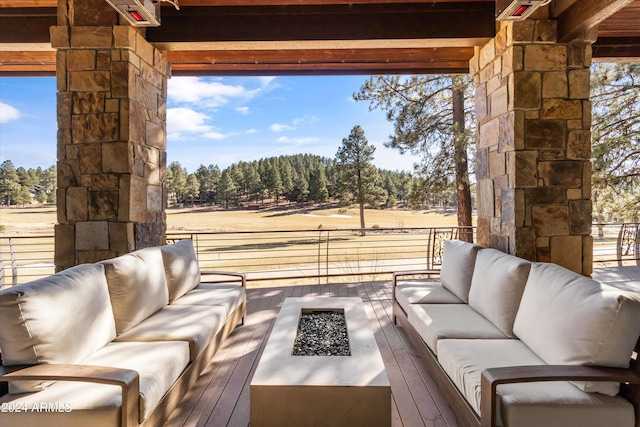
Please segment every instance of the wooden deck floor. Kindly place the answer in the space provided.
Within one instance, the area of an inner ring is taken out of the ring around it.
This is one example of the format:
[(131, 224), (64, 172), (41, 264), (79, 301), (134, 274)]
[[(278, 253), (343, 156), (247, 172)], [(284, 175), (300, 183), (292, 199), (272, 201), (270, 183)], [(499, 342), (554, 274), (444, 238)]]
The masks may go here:
[(246, 324), (236, 329), (225, 342), (196, 384), (185, 397), (164, 426), (171, 427), (185, 426), (194, 427), (249, 426), (249, 387), (252, 376), (276, 316), (284, 298), (300, 296), (356, 296), (362, 298), (391, 383), (392, 395), (392, 425), (410, 427), (428, 426), (432, 427), (457, 427), (456, 418), (439, 392), (438, 388), (423, 367), (420, 359), (403, 331), (393, 325), (391, 286), (390, 282), (369, 282), (363, 283), (253, 289), (248, 290)]

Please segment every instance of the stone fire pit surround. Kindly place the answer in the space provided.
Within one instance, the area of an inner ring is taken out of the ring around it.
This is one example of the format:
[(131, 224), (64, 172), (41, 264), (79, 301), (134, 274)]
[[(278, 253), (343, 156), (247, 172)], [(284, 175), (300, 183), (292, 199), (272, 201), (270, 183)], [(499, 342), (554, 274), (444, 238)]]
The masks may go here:
[[(391, 422), (391, 392), (388, 377), (361, 299), (349, 297), (285, 298), (252, 380), (250, 390), (251, 426), (316, 425), (347, 426), (389, 426)], [(299, 319), (303, 310), (323, 311), (344, 310), (351, 352), (351, 356), (294, 356), (292, 351), (297, 332)]]

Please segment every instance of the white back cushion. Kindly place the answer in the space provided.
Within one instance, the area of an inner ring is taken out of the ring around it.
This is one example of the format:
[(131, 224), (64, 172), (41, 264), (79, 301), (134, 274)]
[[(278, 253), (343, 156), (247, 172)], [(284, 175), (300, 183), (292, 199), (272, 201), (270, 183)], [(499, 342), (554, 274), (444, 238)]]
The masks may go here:
[[(103, 265), (84, 264), (63, 271), (51, 276), (0, 291), (0, 343), (4, 365), (52, 363), (61, 363), (72, 364), (81, 362), (115, 338), (116, 334), (114, 320)], [(19, 392), (37, 391), (45, 387), (45, 383), (36, 381), (12, 383), (12, 391)]]
[(173, 301), (182, 296), (197, 286), (200, 282), (201, 275), (192, 241), (189, 239), (185, 239), (173, 244), (160, 247), (162, 254), (168, 288), (169, 298), (169, 303), (173, 303)]
[(100, 262), (104, 265), (115, 322), (117, 334), (120, 335), (150, 316), (168, 304), (168, 292), (161, 250), (157, 247), (144, 249), (109, 260)]
[(513, 327), (515, 319), (531, 266), (530, 262), (520, 258), (506, 254), (495, 249), (488, 248), (478, 252), (472, 278), (469, 299), (470, 306), (489, 320), (508, 337), (514, 338)]
[(440, 275), (440, 280), (442, 285), (463, 301), (468, 303), (469, 291), (477, 252), (483, 247), (478, 245), (457, 240), (449, 240), (444, 242), (444, 253)]
[[(628, 367), (631, 356), (640, 332), (640, 301), (614, 288), (600, 283), (553, 264), (533, 263), (529, 277), (515, 321), (514, 331), (521, 340), (548, 364), (593, 365), (616, 367)], [(617, 383), (573, 383), (583, 390), (612, 395), (618, 394), (619, 387)]]

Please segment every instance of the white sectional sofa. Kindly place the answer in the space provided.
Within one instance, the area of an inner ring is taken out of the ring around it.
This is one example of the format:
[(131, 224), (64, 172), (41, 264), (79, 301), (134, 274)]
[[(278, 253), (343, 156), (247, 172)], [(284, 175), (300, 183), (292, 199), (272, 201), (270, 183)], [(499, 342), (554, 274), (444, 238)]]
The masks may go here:
[(245, 277), (239, 273), (210, 272), (216, 276), (230, 274), (238, 283), (202, 283), (210, 275), (199, 270), (191, 240), (183, 240), (174, 244), (144, 249), (99, 263), (79, 265), (42, 279), (0, 291), (0, 345), (2, 361), (0, 385), (8, 383), (8, 391), (0, 392), (0, 423), (1, 427), (60, 426), (125, 427), (141, 425), (156, 426), (165, 420), (219, 347), (221, 343), (244, 318), (246, 312)]
[(394, 275), (394, 315), (420, 353), (428, 370), (438, 382), (463, 426), (548, 427), (595, 426), (640, 427), (639, 405), (640, 397), (640, 368), (637, 361), (637, 348), (640, 335), (640, 298), (597, 282), (553, 264), (529, 262), (496, 250), (458, 241), (446, 241), (439, 280), (407, 280), (407, 276), (426, 272), (398, 273)]

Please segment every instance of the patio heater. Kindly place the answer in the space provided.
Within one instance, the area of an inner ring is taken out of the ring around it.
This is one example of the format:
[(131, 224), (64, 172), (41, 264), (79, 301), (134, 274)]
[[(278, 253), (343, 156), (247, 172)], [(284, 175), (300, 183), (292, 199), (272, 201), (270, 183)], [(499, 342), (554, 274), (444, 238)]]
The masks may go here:
[(548, 5), (552, 0), (496, 0), (496, 21), (514, 21), (527, 19), (533, 12), (542, 6)]
[(163, 1), (171, 4), (179, 11), (178, 0), (104, 0), (110, 5), (122, 16), (123, 16), (130, 25), (137, 27), (155, 27), (160, 26), (160, 6)]

